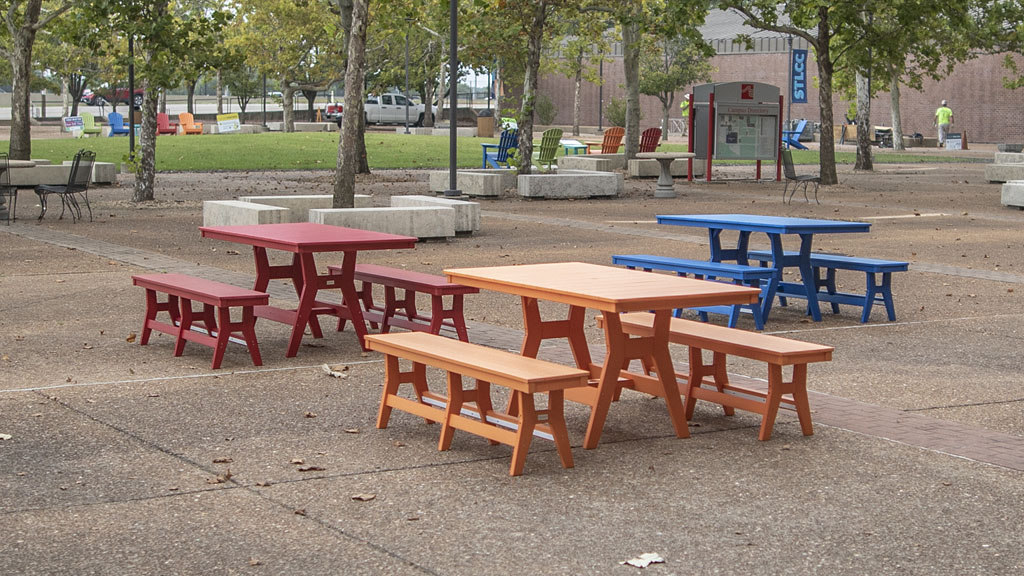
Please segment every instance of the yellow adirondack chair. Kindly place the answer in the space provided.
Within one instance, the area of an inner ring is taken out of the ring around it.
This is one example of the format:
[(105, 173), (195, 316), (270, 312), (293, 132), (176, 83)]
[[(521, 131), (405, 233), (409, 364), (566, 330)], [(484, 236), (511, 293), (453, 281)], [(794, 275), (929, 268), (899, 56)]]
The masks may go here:
[(96, 125), (94, 115), (88, 112), (82, 112), (81, 114), (83, 121), (82, 135), (86, 137), (90, 135), (100, 135), (102, 131), (101, 127)]

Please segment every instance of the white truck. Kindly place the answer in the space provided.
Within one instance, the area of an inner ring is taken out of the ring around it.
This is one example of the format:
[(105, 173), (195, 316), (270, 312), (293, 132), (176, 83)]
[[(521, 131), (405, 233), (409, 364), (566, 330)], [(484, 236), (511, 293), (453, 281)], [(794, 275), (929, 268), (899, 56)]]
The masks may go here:
[[(364, 105), (365, 120), (367, 124), (403, 124), (406, 120), (406, 98), (403, 94), (391, 93), (367, 96)], [(411, 125), (421, 126), (423, 122), (425, 113), (425, 106), (409, 101), (408, 110), (408, 120)], [(431, 106), (432, 118), (437, 115), (437, 106)]]

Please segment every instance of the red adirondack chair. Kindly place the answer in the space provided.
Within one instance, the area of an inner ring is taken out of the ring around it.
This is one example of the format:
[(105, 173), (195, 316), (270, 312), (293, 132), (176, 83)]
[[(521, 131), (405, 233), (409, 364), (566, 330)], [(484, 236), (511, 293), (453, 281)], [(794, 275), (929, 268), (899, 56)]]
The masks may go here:
[(660, 143), (660, 140), (662, 132), (660, 128), (652, 127), (643, 131), (640, 142), (639, 149), (639, 153), (651, 152), (655, 152)]
[(176, 135), (178, 130), (178, 124), (169, 122), (169, 116), (165, 113), (157, 113), (157, 135), (165, 134)]

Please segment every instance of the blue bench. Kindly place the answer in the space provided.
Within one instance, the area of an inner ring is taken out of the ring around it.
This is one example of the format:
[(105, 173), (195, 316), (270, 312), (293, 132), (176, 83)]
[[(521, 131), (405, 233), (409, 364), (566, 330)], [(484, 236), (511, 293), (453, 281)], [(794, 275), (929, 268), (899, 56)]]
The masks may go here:
[[(905, 262), (827, 254), (815, 253), (810, 256), (810, 263), (814, 271), (814, 281), (819, 301), (831, 303), (833, 313), (839, 314), (839, 304), (854, 305), (862, 308), (861, 323), (867, 323), (874, 302), (884, 303), (889, 321), (896, 321), (891, 286), (891, 273), (908, 270), (909, 264)], [(866, 276), (866, 294), (843, 293), (837, 291), (835, 278), (837, 269), (864, 272)], [(781, 305), (786, 305), (785, 297), (805, 297), (803, 284), (781, 283), (777, 292)], [(750, 260), (760, 262), (763, 266), (767, 266), (772, 262), (771, 251), (752, 251), (747, 254)], [(797, 252), (786, 252), (786, 257), (799, 257)], [(820, 273), (821, 268), (826, 270), (826, 278), (821, 278)], [(877, 282), (876, 274), (882, 274), (881, 284)]]
[[(613, 255), (612, 259), (614, 264), (647, 271), (662, 270), (674, 272), (681, 276), (692, 275), (697, 278), (711, 280), (722, 278), (729, 278), (736, 284), (757, 287), (764, 287), (775, 272), (769, 268), (708, 261), (700, 261), (660, 256), (636, 254), (634, 255)], [(756, 330), (763, 330), (764, 324), (761, 305), (753, 305), (713, 306), (693, 308), (699, 313), (701, 320), (706, 322), (708, 313), (728, 314), (729, 318), (728, 326), (735, 328), (741, 310), (748, 310), (753, 315)], [(681, 309), (677, 309), (674, 317), (681, 317)]]

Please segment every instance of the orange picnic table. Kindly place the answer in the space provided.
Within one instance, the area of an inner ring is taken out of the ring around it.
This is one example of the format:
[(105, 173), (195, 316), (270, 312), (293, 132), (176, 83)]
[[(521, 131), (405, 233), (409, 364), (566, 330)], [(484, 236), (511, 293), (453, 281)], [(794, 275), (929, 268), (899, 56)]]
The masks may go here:
[[(448, 269), (444, 271), (451, 282), (520, 296), (523, 308), (525, 331), (521, 354), (536, 358), (543, 339), (567, 338), (577, 366), (591, 373), (591, 386), (566, 389), (566, 399), (588, 405), (592, 408), (583, 447), (589, 450), (597, 446), (609, 408), (620, 385), (664, 398), (677, 436), (684, 439), (689, 433), (669, 350), (669, 326), (673, 309), (715, 305), (748, 304), (757, 302), (760, 289), (587, 263), (571, 262), (510, 266)], [(592, 361), (584, 329), (586, 309), (597, 310), (603, 314), (606, 352), (604, 362), (599, 364)], [(649, 336), (630, 336), (623, 329), (619, 314), (638, 311), (652, 311), (654, 316), (653, 328)], [(539, 300), (569, 304), (567, 319), (542, 320), (540, 312)], [(627, 371), (630, 361), (640, 360), (653, 369), (655, 376)]]

